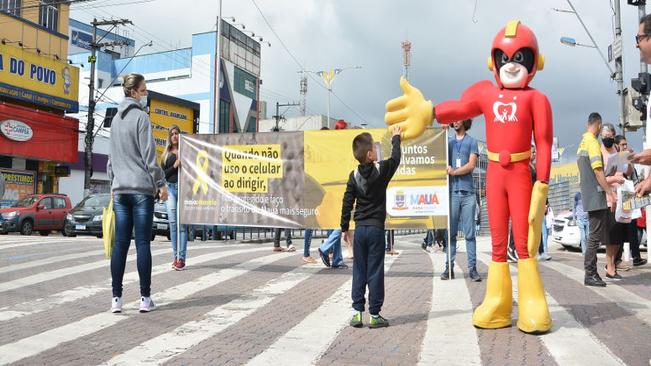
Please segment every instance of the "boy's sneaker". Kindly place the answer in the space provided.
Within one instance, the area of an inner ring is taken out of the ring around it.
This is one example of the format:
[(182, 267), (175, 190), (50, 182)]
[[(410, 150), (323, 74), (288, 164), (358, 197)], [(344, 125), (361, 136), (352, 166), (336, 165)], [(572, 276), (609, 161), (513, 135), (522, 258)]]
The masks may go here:
[(382, 315), (376, 314), (378, 315), (371, 315), (369, 321), (369, 328), (375, 328), (388, 327), (389, 325), (389, 321), (381, 316)]
[(355, 312), (355, 313), (349, 323), (351, 327), (359, 328), (363, 327), (362, 314), (361, 312)]
[(179, 259), (174, 259), (173, 263), (172, 264), (172, 268), (175, 269), (177, 268), (178, 260)]
[(111, 312), (114, 313), (121, 313), (122, 311), (122, 307), (123, 305), (121, 297), (114, 297), (112, 298), (111, 307)]
[(141, 297), (140, 305), (139, 309), (140, 313), (146, 313), (156, 309), (156, 307), (151, 297)]

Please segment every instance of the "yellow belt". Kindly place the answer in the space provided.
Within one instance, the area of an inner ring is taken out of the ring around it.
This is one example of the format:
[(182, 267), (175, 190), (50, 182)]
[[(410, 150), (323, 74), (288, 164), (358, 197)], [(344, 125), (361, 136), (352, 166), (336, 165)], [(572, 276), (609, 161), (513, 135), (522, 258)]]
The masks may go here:
[[(514, 153), (510, 154), (510, 162), (516, 162), (521, 161), (527, 159), (531, 157), (531, 150), (526, 151), (518, 153)], [(499, 162), (500, 162), (500, 154), (498, 153), (487, 151), (487, 156), (490, 161)]]

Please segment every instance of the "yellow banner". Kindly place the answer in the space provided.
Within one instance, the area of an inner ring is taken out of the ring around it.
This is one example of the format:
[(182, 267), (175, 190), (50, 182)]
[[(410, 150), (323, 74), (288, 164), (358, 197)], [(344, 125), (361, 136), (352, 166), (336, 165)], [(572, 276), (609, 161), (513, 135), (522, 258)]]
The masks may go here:
[(72, 113), (78, 112), (79, 70), (78, 68), (65, 62), (55, 60), (50, 56), (41, 56), (10, 45), (0, 45), (0, 95), (7, 97), (62, 110)]
[(167, 143), (169, 128), (173, 125), (177, 125), (183, 133), (192, 134), (194, 126), (194, 113), (192, 109), (163, 101), (152, 99), (150, 103), (150, 119), (152, 123), (153, 135), (156, 143), (157, 155), (160, 159), (163, 153)]
[[(387, 210), (387, 228), (440, 228), (447, 227), (448, 200), (446, 134), (444, 129), (428, 129), (420, 138), (402, 143), (402, 155), (400, 165), (389, 185), (386, 196)], [(313, 221), (306, 220), (306, 227), (337, 228), (340, 224), (342, 200), (350, 172), (356, 169), (359, 163), (352, 157), (351, 143), (354, 137), (362, 132), (369, 132), (372, 136), (379, 154), (378, 160), (388, 159), (391, 154), (391, 136), (386, 129), (371, 129), (363, 130), (353, 129), (338, 131), (305, 131), (305, 148), (304, 152), (305, 170), (305, 200), (318, 207), (318, 212)]]
[[(181, 137), (182, 169), (179, 178), (179, 206), (181, 223), (267, 227), (340, 228), (343, 195), (350, 175), (359, 165), (352, 154), (352, 141), (359, 133), (366, 132), (372, 135), (378, 160), (387, 160), (392, 154), (391, 135), (387, 129), (342, 130), (244, 134), (186, 135)], [(402, 143), (400, 164), (387, 188), (385, 207), (387, 214), (386, 229), (422, 229), (443, 228), (447, 226), (448, 206), (446, 129), (430, 128), (417, 138)]]
[(553, 164), (551, 168), (550, 177), (550, 182), (556, 182), (564, 180), (568, 180), (572, 184), (579, 182), (579, 172), (578, 167), (576, 162), (569, 162), (562, 164)]

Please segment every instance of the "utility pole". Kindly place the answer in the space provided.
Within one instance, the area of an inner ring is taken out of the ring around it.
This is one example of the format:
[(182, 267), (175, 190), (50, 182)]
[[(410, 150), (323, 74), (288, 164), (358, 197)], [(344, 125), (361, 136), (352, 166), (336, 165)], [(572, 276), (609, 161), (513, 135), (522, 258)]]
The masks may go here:
[(617, 84), (619, 105), (619, 114), (621, 131), (623, 136), (625, 136), (626, 126), (626, 112), (625, 99), (623, 80), (623, 65), (622, 61), (623, 57), (623, 51), (621, 35), (621, 19), (620, 0), (614, 0), (615, 20), (615, 37), (613, 45), (613, 49), (619, 48), (620, 52), (616, 55), (614, 55), (615, 59), (615, 80)]
[[(90, 72), (89, 93), (88, 112), (85, 139), (85, 148), (84, 165), (85, 169), (84, 184), (84, 196), (90, 195), (90, 184), (92, 173), (92, 153), (94, 138), (94, 116), (96, 103), (95, 96), (95, 77), (97, 54), (97, 50), (106, 47), (111, 46), (128, 45), (125, 41), (100, 43), (108, 33), (109, 34), (117, 25), (134, 24), (130, 21), (125, 19), (117, 20), (111, 20), (99, 21), (95, 18), (91, 24), (93, 27), (93, 40), (91, 46), (91, 56), (87, 59), (91, 66)], [(97, 28), (100, 26), (106, 26), (109, 25), (113, 26), (98, 41), (97, 37)]]
[(220, 70), (221, 68), (221, 44), (222, 16), (222, 0), (219, 0), (219, 7), (216, 27), (215, 46), (215, 66), (214, 64), (215, 74), (214, 87), (215, 91), (214, 93), (215, 97), (213, 109), (213, 134), (217, 134), (219, 126), (220, 102), (220, 87), (219, 82), (221, 74)]
[(403, 50), (403, 61), (404, 71), (403, 75), (407, 81), (408, 79), (409, 81), (409, 70), (411, 63), (411, 51), (412, 43), (408, 40), (406, 40), (401, 43), (401, 46)]
[(279, 123), (281, 119), (285, 118), (279, 114), (279, 109), (280, 107), (291, 106), (299, 106), (302, 104), (298, 103), (291, 103), (281, 104), (277, 102), (276, 105), (276, 113), (273, 117), (275, 120), (275, 126), (272, 130), (276, 132), (280, 131), (279, 127)]
[(301, 71), (300, 87), (301, 103), (300, 109), (302, 117), (306, 115), (306, 99), (308, 82), (307, 77), (305, 73), (305, 71)]

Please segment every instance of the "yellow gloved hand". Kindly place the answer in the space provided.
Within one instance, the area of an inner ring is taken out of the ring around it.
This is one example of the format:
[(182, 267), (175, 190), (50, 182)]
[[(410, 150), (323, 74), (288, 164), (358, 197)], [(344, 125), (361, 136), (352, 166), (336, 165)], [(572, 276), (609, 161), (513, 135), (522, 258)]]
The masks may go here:
[(536, 258), (540, 244), (542, 228), (542, 222), (544, 219), (544, 213), (549, 186), (547, 184), (540, 181), (536, 181), (533, 186), (530, 204), (530, 208), (528, 218), (528, 224), (529, 222), (527, 247), (530, 258)]
[(387, 102), (386, 106), (385, 123), (390, 126), (397, 125), (400, 127), (402, 141), (418, 137), (422, 134), (427, 126), (431, 125), (433, 118), (433, 105), (431, 101), (425, 100), (420, 90), (410, 85), (408, 81), (402, 76), (400, 82), (401, 89), (403, 90), (404, 94)]

